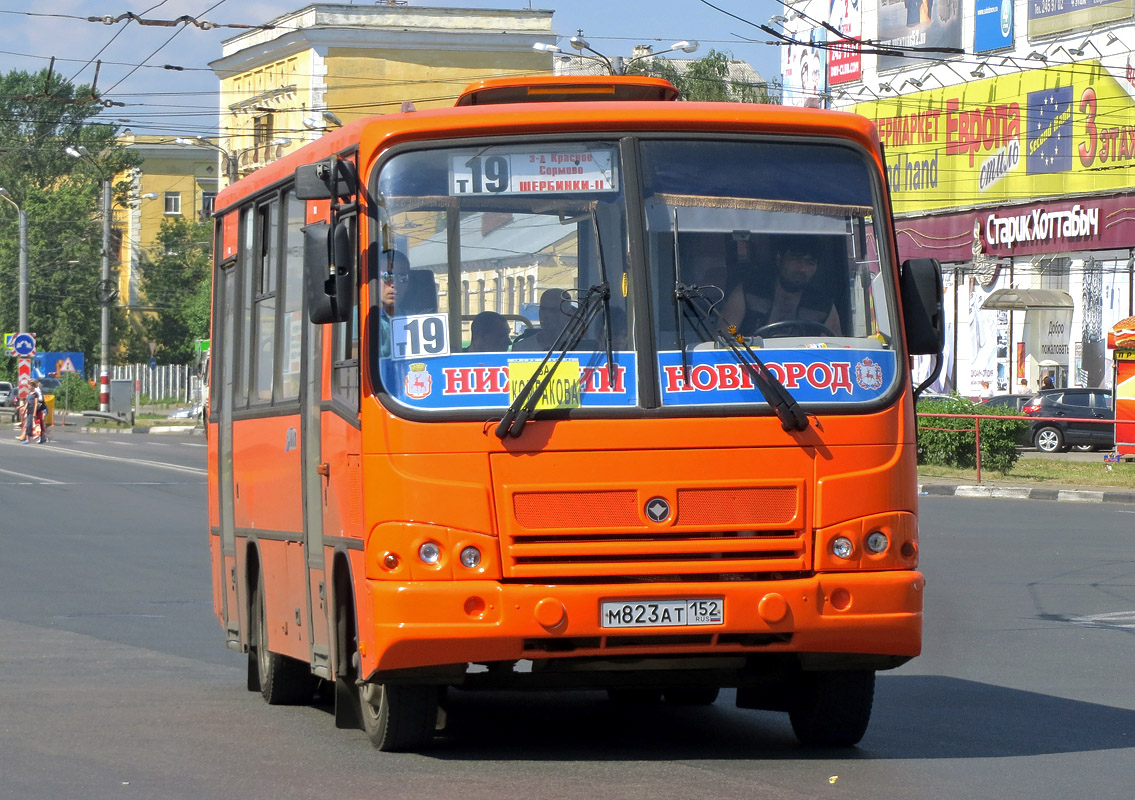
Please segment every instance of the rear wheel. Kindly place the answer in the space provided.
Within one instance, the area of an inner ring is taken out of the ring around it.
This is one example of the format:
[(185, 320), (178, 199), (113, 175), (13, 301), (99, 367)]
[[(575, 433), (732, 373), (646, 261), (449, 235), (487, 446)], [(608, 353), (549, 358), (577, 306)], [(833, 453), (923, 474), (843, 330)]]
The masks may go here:
[(249, 663), (250, 689), (252, 685), (251, 677), (255, 674), (260, 693), (269, 704), (301, 704), (309, 702), (313, 696), (316, 681), (307, 664), (270, 651), (268, 647), (267, 625), (264, 595), (263, 574), (259, 573), (256, 588), (252, 598), (250, 620), (252, 627), (248, 657)]
[(857, 744), (866, 732), (872, 708), (875, 679), (875, 671), (867, 670), (802, 673), (799, 689), (789, 713), (792, 728), (800, 743), (807, 746), (848, 747)]
[(359, 691), (361, 715), (364, 729), (373, 746), (382, 751), (420, 750), (431, 742), (437, 727), (439, 690), (436, 686), (365, 684)]
[(663, 690), (663, 694), (667, 703), (674, 705), (686, 705), (690, 706), (703, 705), (712, 705), (717, 699), (720, 691), (718, 687), (685, 686), (683, 687), (668, 687)]
[(1065, 448), (1063, 435), (1059, 429), (1051, 426), (1046, 426), (1039, 429), (1036, 433), (1034, 438), (1034, 442), (1037, 449), (1049, 453), (1064, 451)]

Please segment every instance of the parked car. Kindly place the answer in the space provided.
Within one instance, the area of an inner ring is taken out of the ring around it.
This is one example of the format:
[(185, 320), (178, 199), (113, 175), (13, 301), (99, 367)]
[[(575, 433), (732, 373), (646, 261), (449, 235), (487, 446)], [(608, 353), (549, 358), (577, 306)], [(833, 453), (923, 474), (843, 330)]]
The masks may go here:
[(10, 382), (0, 381), (0, 407), (10, 407), (14, 405), (16, 393), (13, 386)]
[(1060, 452), (1072, 447), (1082, 450), (1109, 449), (1114, 446), (1114, 410), (1111, 390), (1104, 389), (1077, 388), (1043, 390), (1031, 398), (1022, 409), (1027, 416), (1038, 417), (1063, 417), (1100, 420), (1100, 422), (1037, 421), (1032, 423), (1030, 430), (1030, 439), (1037, 448), (1044, 452)]
[(1033, 395), (1027, 394), (1002, 394), (995, 395), (982, 401), (979, 405), (1009, 408), (1014, 408), (1019, 411), (1022, 411), (1025, 405), (1032, 399)]

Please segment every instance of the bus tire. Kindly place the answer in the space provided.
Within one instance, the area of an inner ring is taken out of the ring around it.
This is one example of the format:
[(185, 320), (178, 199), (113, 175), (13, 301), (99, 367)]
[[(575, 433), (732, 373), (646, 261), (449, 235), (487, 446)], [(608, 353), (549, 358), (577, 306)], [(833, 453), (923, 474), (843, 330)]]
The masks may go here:
[(425, 748), (431, 741), (437, 728), (439, 691), (436, 686), (394, 685), (369, 683), (359, 689), (361, 715), (364, 729), (373, 746), (382, 751), (389, 752), (410, 751)]
[(873, 670), (849, 670), (843, 671), (809, 672), (801, 673), (796, 694), (789, 712), (790, 722), (798, 741), (804, 746), (829, 747), (849, 747), (858, 743), (867, 730), (873, 702), (875, 675)]
[(720, 691), (718, 687), (706, 686), (684, 686), (680, 687), (667, 687), (662, 691), (666, 702), (673, 705), (698, 706), (705, 706), (712, 705), (717, 699)]
[(248, 657), (250, 679), (254, 670), (261, 695), (270, 705), (293, 705), (308, 703), (314, 694), (315, 678), (306, 664), (270, 651), (268, 647), (266, 612), (264, 601), (263, 573), (259, 572), (255, 591), (251, 599), (252, 611), (249, 617), (252, 627)]

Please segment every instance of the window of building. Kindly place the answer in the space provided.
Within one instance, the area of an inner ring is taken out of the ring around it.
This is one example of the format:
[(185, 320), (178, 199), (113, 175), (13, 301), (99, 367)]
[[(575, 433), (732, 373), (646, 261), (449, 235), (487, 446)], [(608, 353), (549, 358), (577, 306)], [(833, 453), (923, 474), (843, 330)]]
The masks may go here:
[(164, 199), (164, 211), (166, 215), (179, 215), (182, 213), (181, 204), (181, 192), (165, 192)]
[(217, 192), (207, 191), (202, 192), (201, 217), (203, 221), (211, 217), (214, 212)]

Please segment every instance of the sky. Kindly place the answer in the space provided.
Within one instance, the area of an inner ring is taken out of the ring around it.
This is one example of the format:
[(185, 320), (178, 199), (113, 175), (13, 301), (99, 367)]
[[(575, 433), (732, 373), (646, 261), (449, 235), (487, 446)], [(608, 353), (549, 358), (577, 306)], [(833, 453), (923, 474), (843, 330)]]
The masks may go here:
[[(304, 0), (34, 0), (0, 0), (0, 73), (21, 70), (34, 73), (47, 67), (54, 55), (56, 73), (80, 85), (94, 81), (95, 61), (102, 60), (96, 85), (107, 100), (125, 104), (107, 108), (99, 118), (141, 134), (216, 135), (217, 129), (216, 77), (207, 64), (220, 57), (222, 41), (240, 33), (239, 29), (220, 27), (207, 31), (194, 24), (168, 26), (122, 21), (107, 25), (100, 20), (132, 13), (148, 21), (171, 21), (186, 16), (220, 25), (260, 24), (310, 4)], [(781, 9), (781, 0), (710, 0), (713, 6), (699, 0), (532, 0), (407, 0), (411, 6), (424, 7), (554, 10), (553, 25), (564, 51), (572, 51), (566, 39), (581, 30), (594, 49), (609, 55), (629, 54), (634, 44), (652, 44), (657, 52), (680, 40), (699, 40), (701, 49), (687, 59), (703, 57), (712, 48), (747, 62), (769, 80), (779, 78), (780, 48), (765, 43), (771, 36), (712, 7), (762, 25)]]

